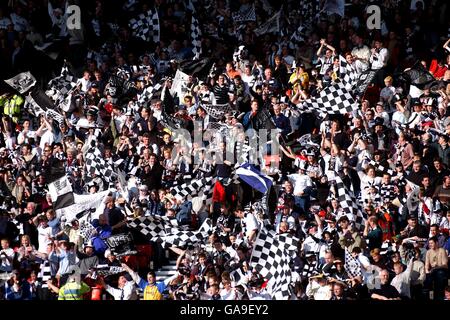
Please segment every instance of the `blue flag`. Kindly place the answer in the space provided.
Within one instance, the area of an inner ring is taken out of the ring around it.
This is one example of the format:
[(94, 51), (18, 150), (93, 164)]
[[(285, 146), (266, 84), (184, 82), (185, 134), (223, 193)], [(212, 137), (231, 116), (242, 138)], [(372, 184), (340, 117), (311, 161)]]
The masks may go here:
[(236, 173), (242, 180), (253, 188), (262, 193), (265, 193), (269, 191), (273, 183), (271, 179), (267, 176), (263, 174), (254, 166), (248, 163), (245, 163), (239, 167), (236, 171)]

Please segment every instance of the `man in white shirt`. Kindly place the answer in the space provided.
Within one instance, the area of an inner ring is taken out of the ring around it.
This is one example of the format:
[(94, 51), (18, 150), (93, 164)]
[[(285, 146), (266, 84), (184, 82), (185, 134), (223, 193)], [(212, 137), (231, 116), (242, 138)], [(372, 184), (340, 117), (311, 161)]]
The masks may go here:
[(369, 68), (369, 61), (371, 54), (369, 47), (363, 44), (363, 37), (359, 35), (355, 34), (352, 39), (353, 42), (355, 46), (354, 47), (351, 53), (354, 58), (355, 62), (355, 66), (357, 70), (358, 73), (361, 73), (365, 71)]
[(47, 252), (47, 248), (48, 244), (52, 243), (52, 229), (48, 224), (47, 218), (46, 218), (45, 214), (40, 214), (33, 218), (33, 223), (37, 226), (38, 236), (38, 252), (45, 253)]
[(3, 239), (1, 240), (0, 261), (0, 273), (9, 272), (13, 271), (13, 265), (12, 265), (15, 253), (13, 249), (9, 247), (9, 240), (7, 239)]
[(135, 282), (133, 281), (128, 281), (125, 276), (124, 277), (123, 275), (119, 277), (118, 282), (118, 288), (115, 288), (109, 285), (104, 282), (103, 278), (99, 278), (99, 280), (100, 284), (104, 287), (107, 292), (111, 294), (114, 298), (114, 300), (138, 300), (138, 298), (135, 286)]
[(241, 219), (242, 231), (244, 239), (246, 239), (250, 242), (251, 242), (255, 239), (258, 229), (259, 231), (259, 226), (258, 222), (256, 218), (252, 212), (244, 212), (243, 210), (239, 209), (235, 211), (235, 215), (236, 217)]
[(288, 176), (288, 178), (294, 186), (294, 190), (293, 192), (295, 199), (295, 204), (302, 210), (306, 213), (309, 207), (310, 194), (312, 186), (313, 186), (311, 178), (306, 174), (307, 164), (305, 161), (301, 161), (299, 170), (297, 174), (292, 174)]
[(403, 271), (403, 265), (399, 262), (394, 263), (393, 268), (396, 275), (395, 276), (391, 281), (391, 285), (395, 287), (400, 294), (401, 296), (405, 296), (409, 298), (411, 298), (411, 292), (410, 288), (411, 280), (411, 275), (414, 259), (411, 259), (409, 262), (405, 271)]
[(83, 74), (83, 77), (79, 79), (77, 85), (81, 84), (81, 91), (86, 92), (90, 89), (91, 83), (90, 79), (91, 77), (90, 72), (86, 70), (85, 70)]

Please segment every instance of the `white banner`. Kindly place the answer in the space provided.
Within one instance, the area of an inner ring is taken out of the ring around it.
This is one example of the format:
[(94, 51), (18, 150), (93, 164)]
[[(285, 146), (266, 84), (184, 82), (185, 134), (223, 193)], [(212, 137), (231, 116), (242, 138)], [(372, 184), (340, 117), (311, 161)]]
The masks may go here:
[(171, 88), (169, 91), (172, 96), (175, 96), (175, 92), (177, 94), (180, 100), (180, 103), (182, 103), (183, 95), (184, 97), (184, 92), (183, 88), (188, 80), (189, 79), (189, 75), (179, 70), (177, 70), (174, 79), (173, 79)]
[[(101, 206), (103, 199), (111, 192), (108, 190), (94, 194), (86, 195), (82, 195), (74, 194), (74, 198), (75, 202), (73, 205), (57, 210), (57, 213), (61, 215), (65, 215), (66, 221), (70, 221), (76, 218), (76, 215), (79, 213), (92, 208), (97, 208)], [(91, 217), (94, 219), (99, 217)]]
[(70, 182), (66, 176), (63, 177), (53, 182), (48, 184), (49, 192), (51, 196), (52, 202), (56, 202), (59, 196), (61, 196), (65, 194), (73, 192), (73, 190)]
[(26, 92), (32, 87), (36, 84), (36, 80), (34, 76), (29, 72), (23, 72), (11, 78), (6, 80), (3, 80), (9, 85), (20, 92), (22, 94)]

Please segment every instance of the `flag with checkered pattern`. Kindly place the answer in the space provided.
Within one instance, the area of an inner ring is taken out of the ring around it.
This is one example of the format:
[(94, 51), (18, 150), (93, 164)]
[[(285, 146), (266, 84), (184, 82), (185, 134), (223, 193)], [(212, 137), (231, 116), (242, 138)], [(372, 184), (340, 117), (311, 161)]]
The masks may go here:
[(347, 248), (345, 248), (345, 260), (344, 267), (347, 272), (349, 276), (353, 278), (358, 276), (362, 276), (361, 265), (358, 259), (353, 257)]
[(154, 9), (149, 10), (145, 13), (141, 13), (137, 18), (134, 18), (129, 21), (129, 25), (132, 30), (132, 33), (135, 37), (140, 38), (145, 41), (151, 41), (154, 43), (158, 43), (160, 40), (160, 26), (158, 12), (155, 7)]
[(205, 177), (198, 179), (192, 179), (192, 180), (182, 184), (175, 187), (171, 190), (172, 195), (180, 197), (184, 199), (190, 200), (194, 197), (203, 195), (208, 194), (210, 189), (211, 189), (215, 182), (216, 178), (210, 177)]
[(341, 81), (344, 85), (347, 90), (351, 90), (355, 86), (358, 79), (358, 74), (356, 69), (352, 64), (348, 63), (346, 59), (341, 55), (339, 55), (339, 77)]
[(366, 219), (365, 215), (362, 210), (359, 202), (354, 195), (353, 191), (346, 186), (343, 181), (341, 177), (336, 173), (334, 178), (337, 197), (339, 203), (345, 214), (352, 216), (355, 224), (355, 229), (360, 230), (364, 227)]
[(289, 286), (291, 282), (291, 268), (289, 264), (292, 258), (292, 250), (295, 245), (294, 244), (299, 239), (290, 238), (289, 235), (278, 235), (272, 230), (268, 230), (262, 227), (254, 243), (252, 254), (250, 259), (250, 263), (262, 276), (268, 280), (267, 287), (266, 287), (273, 297), (280, 299), (288, 299), (291, 294)]
[(174, 230), (178, 230), (178, 224), (176, 219), (171, 219), (165, 216), (146, 216), (142, 217), (138, 217), (128, 224), (129, 227), (138, 231), (148, 238), (152, 241), (157, 241), (168, 234), (171, 234)]
[(147, 87), (144, 89), (141, 95), (139, 95), (138, 102), (141, 106), (147, 105), (147, 104), (151, 102), (152, 98), (156, 95), (161, 96), (162, 89), (163, 87), (161, 83), (156, 83), (155, 85)]
[(191, 33), (190, 31), (192, 46), (193, 44), (193, 49), (194, 59), (199, 59), (200, 56), (202, 52), (201, 39), (201, 33), (200, 26), (199, 22), (194, 14), (192, 15), (191, 26)]
[(235, 23), (240, 23), (248, 21), (256, 21), (256, 15), (255, 6), (254, 3), (251, 7), (246, 10), (240, 10), (236, 12), (232, 13), (232, 18)]
[(171, 232), (162, 237), (162, 246), (167, 248), (172, 246), (181, 247), (185, 247), (194, 245), (200, 243), (204, 243), (208, 239), (209, 235), (213, 232), (212, 222), (208, 217), (203, 223), (201, 227), (197, 230), (182, 230), (178, 228), (173, 228)]
[(341, 82), (335, 83), (323, 89), (320, 93), (319, 97), (309, 98), (300, 106), (304, 109), (312, 111), (316, 111), (321, 114), (344, 114), (349, 113), (358, 109), (358, 105), (350, 91), (346, 89), (345, 85)]
[(68, 65), (65, 62), (61, 70), (60, 76), (57, 77), (49, 81), (48, 86), (49, 89), (46, 92), (47, 96), (48, 96), (55, 102), (63, 102), (70, 92), (74, 89), (77, 84), (78, 79), (69, 71)]

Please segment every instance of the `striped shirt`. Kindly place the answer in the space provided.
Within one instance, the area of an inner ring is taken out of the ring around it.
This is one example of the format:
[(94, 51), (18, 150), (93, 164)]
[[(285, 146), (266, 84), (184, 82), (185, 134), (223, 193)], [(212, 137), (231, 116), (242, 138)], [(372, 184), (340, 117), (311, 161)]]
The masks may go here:
[(79, 284), (75, 282), (69, 282), (62, 287), (61, 287), (59, 291), (58, 300), (83, 300), (83, 295), (90, 291), (90, 288), (86, 283), (82, 282)]

